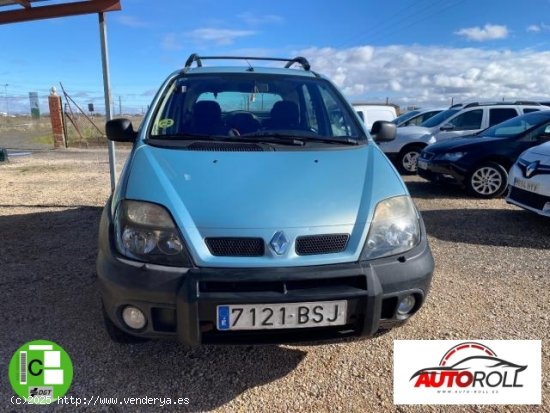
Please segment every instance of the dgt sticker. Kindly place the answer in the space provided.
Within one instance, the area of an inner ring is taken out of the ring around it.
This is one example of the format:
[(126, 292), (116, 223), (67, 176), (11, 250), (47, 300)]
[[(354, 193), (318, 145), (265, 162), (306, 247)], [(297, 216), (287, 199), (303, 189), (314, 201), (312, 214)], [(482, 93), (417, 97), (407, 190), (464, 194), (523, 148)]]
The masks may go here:
[(44, 340), (37, 340), (26, 343), (13, 354), (9, 366), (9, 378), (13, 389), (18, 396), (32, 404), (49, 404), (66, 394), (72, 382), (73, 374), (73, 366), (70, 358), (63, 348), (53, 342)]

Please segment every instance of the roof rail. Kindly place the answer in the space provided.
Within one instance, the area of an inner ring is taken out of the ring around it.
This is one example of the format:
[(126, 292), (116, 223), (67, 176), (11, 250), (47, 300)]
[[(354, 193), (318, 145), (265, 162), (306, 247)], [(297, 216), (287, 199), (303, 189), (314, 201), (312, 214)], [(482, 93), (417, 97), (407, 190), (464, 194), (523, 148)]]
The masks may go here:
[(263, 57), (255, 57), (233, 56), (200, 56), (195, 53), (190, 55), (185, 64), (185, 69), (189, 69), (195, 61), (198, 67), (202, 67), (202, 60), (253, 60), (274, 61), (278, 61), (287, 62), (284, 68), (290, 68), (294, 63), (298, 63), (302, 66), (304, 70), (309, 71), (311, 67), (310, 64), (306, 58), (300, 56), (293, 58), (285, 58)]
[(531, 105), (539, 106), (543, 105), (539, 102), (533, 101), (524, 101), (518, 100), (520, 101), (515, 101), (514, 104), (521, 105)]
[(488, 106), (492, 105), (496, 106), (501, 105), (533, 105), (538, 106), (542, 105), (538, 102), (532, 101), (523, 101), (519, 100), (517, 101), (510, 101), (478, 102), (471, 102), (463, 105), (459, 104), (451, 106), (452, 107), (460, 107), (467, 108), (481, 106)]

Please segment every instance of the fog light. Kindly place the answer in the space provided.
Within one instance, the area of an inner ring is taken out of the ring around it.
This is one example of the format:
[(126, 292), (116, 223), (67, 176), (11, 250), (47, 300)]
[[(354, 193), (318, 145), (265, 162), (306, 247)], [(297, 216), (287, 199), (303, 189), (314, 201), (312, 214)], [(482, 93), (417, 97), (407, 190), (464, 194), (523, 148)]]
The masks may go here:
[(401, 299), (398, 305), (397, 312), (397, 314), (403, 316), (403, 315), (407, 315), (414, 307), (416, 302), (414, 295), (408, 295)]
[(143, 312), (137, 308), (132, 306), (126, 306), (122, 312), (122, 317), (126, 325), (131, 328), (137, 330), (142, 329), (146, 324), (146, 318)]

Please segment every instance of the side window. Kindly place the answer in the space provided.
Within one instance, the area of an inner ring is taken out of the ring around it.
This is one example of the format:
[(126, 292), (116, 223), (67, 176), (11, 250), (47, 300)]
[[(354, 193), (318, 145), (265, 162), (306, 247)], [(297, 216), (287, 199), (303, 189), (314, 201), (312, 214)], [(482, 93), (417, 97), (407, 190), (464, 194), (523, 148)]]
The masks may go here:
[(540, 111), (540, 109), (532, 108), (524, 108), (523, 111), (524, 114), (533, 112)]
[(429, 119), (440, 112), (436, 111), (431, 111), (433, 112), (428, 112), (424, 113), (421, 117), (421, 120), (419, 121), (418, 125), (423, 122)]
[(449, 122), (451, 124), (455, 126), (454, 131), (482, 129), (481, 127), (483, 116), (483, 109), (476, 109), (461, 114), (456, 117)]
[(329, 122), (332, 136), (353, 136), (355, 129), (351, 125), (351, 121), (347, 113), (345, 113), (341, 105), (333, 96), (331, 92), (324, 87), (321, 87), (320, 90), (324, 105), (328, 113)]
[(423, 114), (416, 117), (412, 119), (407, 123), (407, 127), (409, 125), (415, 125), (417, 126), (434, 116), (434, 115), (438, 113), (439, 112), (427, 112)]
[(493, 109), (490, 109), (489, 114), (489, 127), (503, 122), (514, 117), (518, 116), (516, 109), (510, 108), (497, 108)]
[(414, 117), (410, 120), (405, 123), (405, 126), (409, 126), (413, 125), (415, 126), (419, 125), (425, 120), (423, 115), (419, 115), (421, 116)]
[(535, 132), (535, 139), (538, 141), (545, 142), (549, 140), (550, 136), (550, 124), (546, 124), (539, 128)]
[[(532, 142), (540, 142), (540, 143), (548, 141), (550, 137), (550, 123), (546, 123), (536, 128), (527, 134), (522, 139), (523, 141)], [(526, 129), (531, 126), (533, 125), (526, 125)]]

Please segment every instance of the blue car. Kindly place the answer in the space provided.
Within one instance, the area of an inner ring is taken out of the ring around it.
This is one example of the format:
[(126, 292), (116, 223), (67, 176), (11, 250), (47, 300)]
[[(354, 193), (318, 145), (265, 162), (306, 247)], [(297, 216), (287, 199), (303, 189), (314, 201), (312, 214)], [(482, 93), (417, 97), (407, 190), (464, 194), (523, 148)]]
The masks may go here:
[[(373, 142), (394, 139), (396, 126), (386, 121), (375, 124), (372, 138), (351, 106), (331, 82), (311, 69), (307, 59), (237, 58), (247, 62), (242, 66), (203, 66), (204, 61), (224, 58), (191, 55), (183, 68), (170, 75), (156, 95), (138, 132), (126, 118), (107, 121), (106, 130), (109, 140), (133, 142), (133, 147), (115, 190), (104, 209), (100, 225), (97, 267), (106, 327), (113, 341), (128, 342), (152, 338), (173, 337), (188, 345), (212, 343), (275, 343), (371, 335), (401, 324), (419, 310), (428, 295), (434, 264), (422, 219), (396, 170)], [(255, 65), (257, 60), (269, 60), (268, 68)]]

